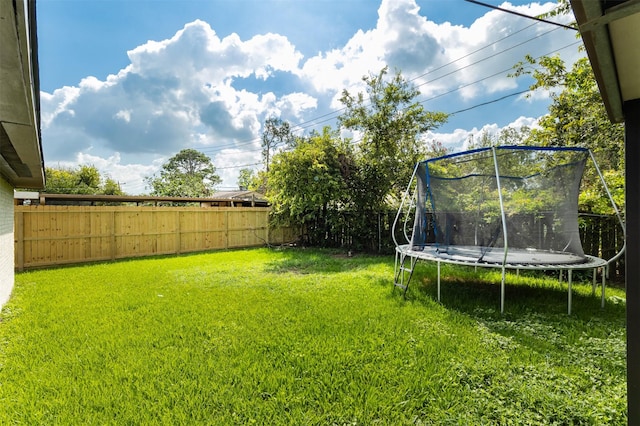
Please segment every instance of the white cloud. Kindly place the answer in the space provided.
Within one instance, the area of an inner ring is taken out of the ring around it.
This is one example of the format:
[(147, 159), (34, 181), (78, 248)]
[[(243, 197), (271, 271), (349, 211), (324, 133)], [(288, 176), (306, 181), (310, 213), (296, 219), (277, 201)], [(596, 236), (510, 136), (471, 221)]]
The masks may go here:
[(120, 110), (113, 116), (116, 118), (118, 118), (123, 120), (126, 122), (130, 122), (131, 118), (131, 110)]
[(110, 178), (121, 184), (122, 190), (129, 194), (136, 194), (145, 192), (144, 182), (144, 178), (153, 175), (161, 168), (157, 161), (150, 164), (122, 164), (120, 153), (117, 152), (106, 158), (85, 153), (78, 153), (76, 156), (76, 161), (67, 165), (73, 167), (77, 165), (93, 165), (100, 171), (102, 175)]
[(498, 135), (501, 131), (508, 128), (519, 129), (525, 127), (533, 128), (537, 126), (538, 118), (520, 116), (517, 119), (503, 127), (498, 126), (496, 123), (490, 123), (483, 126), (479, 129), (475, 127), (471, 129), (455, 129), (454, 131), (446, 133), (428, 132), (424, 139), (428, 141), (436, 141), (442, 143), (445, 147), (453, 152), (457, 152), (466, 150), (471, 142), (485, 133), (494, 136)]
[(57, 89), (51, 94), (44, 92), (41, 93), (41, 112), (42, 126), (47, 128), (56, 117), (60, 114), (66, 114), (73, 116), (75, 113), (72, 107), (74, 103), (80, 94), (80, 89), (75, 87), (70, 87), (66, 86), (59, 89)]

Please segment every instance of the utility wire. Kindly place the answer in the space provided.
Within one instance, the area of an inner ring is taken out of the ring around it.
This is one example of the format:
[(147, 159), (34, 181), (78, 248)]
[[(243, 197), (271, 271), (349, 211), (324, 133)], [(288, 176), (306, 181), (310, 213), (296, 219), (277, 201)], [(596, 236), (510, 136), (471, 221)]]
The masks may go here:
[[(421, 84), (418, 87), (453, 74), (469, 67), (485, 61), (500, 54), (525, 44), (548, 34), (558, 29), (558, 27), (503, 50), (497, 53), (484, 58), (429, 81)], [(334, 119), (338, 114), (346, 108), (346, 107), (322, 115), (294, 126), (293, 129), (298, 129), (303, 130)], [(427, 72), (410, 80), (414, 81), (419, 78), (423, 77), (472, 55), (496, 44), (511, 36), (527, 29), (536, 24), (532, 24), (514, 33), (495, 41), (484, 47), (465, 55), (435, 69)], [(510, 71), (511, 67), (475, 81), (418, 102), (424, 103), (447, 95)], [(459, 110), (449, 113), (449, 115), (454, 115), (494, 103), (528, 92), (529, 89), (505, 95), (499, 98), (484, 102)], [(243, 142), (226, 144), (207, 151), (220, 151), (226, 148), (236, 148), (239, 146), (250, 145), (261, 139), (259, 138), (255, 138)], [(219, 170), (249, 167), (261, 164), (261, 162), (234, 166), (227, 166), (216, 168)], [(576, 42), (560, 48), (539, 57), (551, 54), (575, 45), (580, 42)], [(262, 149), (255, 149), (242, 151), (248, 153), (260, 151)], [(360, 142), (362, 138), (350, 141), (353, 144)]]
[[(505, 95), (498, 98), (483, 102), (466, 108), (449, 113), (446, 114), (450, 115), (454, 115), (484, 106), (498, 102), (511, 97), (526, 93), (531, 91), (531, 89), (526, 89), (524, 90)], [(469, 86), (489, 79), (502, 74), (512, 69), (512, 67), (499, 72), (459, 87), (418, 102), (424, 103), (432, 100), (455, 92)], [(577, 42), (571, 43), (563, 47), (539, 56), (536, 59), (552, 54), (576, 45), (580, 43), (578, 40)], [(350, 140), (350, 144), (354, 145), (362, 141), (362, 138)]]
[(526, 89), (521, 91), (502, 96), (502, 97), (471, 106), (460, 110), (449, 113), (449, 115), (454, 115), (474, 109), (479, 107), (484, 106), (501, 101), (508, 98), (526, 93), (531, 91), (530, 89)]
[[(410, 82), (429, 75), (483, 50), (491, 47), (517, 34), (530, 28), (537, 24), (533, 23), (513, 33), (494, 41), (483, 47), (455, 59), (441, 66), (408, 80)], [(415, 87), (419, 87), (424, 85), (454, 74), (465, 69), (478, 64), (496, 56), (544, 36), (558, 29), (554, 29), (538, 35), (494, 54), (469, 64), (433, 79), (420, 84)], [(292, 126), (292, 130), (305, 130), (335, 119), (346, 107), (335, 110)], [(211, 149), (203, 149), (202, 152), (218, 152), (227, 148), (235, 148), (239, 146), (252, 145), (262, 139), (258, 137), (247, 140), (241, 142), (224, 144)]]
[[(458, 91), (462, 89), (470, 86), (487, 80), (497, 76), (506, 73), (514, 68), (510, 67), (480, 79), (439, 94), (423, 100), (418, 102), (424, 103)], [(535, 59), (538, 59), (560, 51), (576, 45), (581, 43), (581, 41), (577, 41), (566, 45), (563, 47), (539, 56)]]
[(579, 31), (578, 28), (560, 23), (547, 20), (541, 18), (528, 15), (512, 10), (506, 9), (496, 6), (485, 3), (475, 0), (465, 0), (468, 2), (483, 6), (504, 12), (522, 17), (549, 24), (561, 27), (566, 29), (570, 29), (575, 31)]
[(425, 73), (415, 77), (408, 81), (411, 82), (440, 70), (459, 61), (475, 54), (493, 46), (501, 42), (526, 30), (536, 25), (537, 24), (533, 23), (504, 37), (489, 44), (475, 50), (458, 58), (440, 66), (434, 69), (430, 70)]
[[(436, 78), (422, 83), (415, 87), (419, 87), (438, 80), (456, 73), (470, 67), (500, 55), (506, 52), (521, 46), (534, 40), (557, 30), (559, 28), (555, 28), (551, 30), (537, 36), (500, 51), (470, 64), (468, 64), (462, 67), (445, 74)], [(511, 69), (510, 67), (507, 71)]]

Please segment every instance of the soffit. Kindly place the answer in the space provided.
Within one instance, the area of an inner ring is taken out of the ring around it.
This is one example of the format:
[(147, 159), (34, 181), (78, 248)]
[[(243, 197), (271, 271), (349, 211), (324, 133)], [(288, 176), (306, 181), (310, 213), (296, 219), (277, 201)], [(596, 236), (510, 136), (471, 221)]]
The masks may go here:
[(35, 2), (24, 2), (28, 0), (0, 0), (0, 75), (0, 174), (14, 186), (40, 188), (44, 186), (44, 173), (39, 130), (38, 77), (35, 20)]
[(605, 105), (609, 118), (614, 122), (624, 122), (623, 101), (640, 98), (640, 78), (637, 71), (640, 58), (640, 0), (615, 1), (571, 0), (571, 5)]

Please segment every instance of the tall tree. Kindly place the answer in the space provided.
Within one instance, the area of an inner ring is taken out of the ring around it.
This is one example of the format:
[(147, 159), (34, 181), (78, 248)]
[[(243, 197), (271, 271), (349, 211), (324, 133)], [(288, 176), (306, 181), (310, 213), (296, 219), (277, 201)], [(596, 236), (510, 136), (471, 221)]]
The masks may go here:
[(424, 157), (426, 144), (420, 138), (424, 133), (437, 127), (448, 120), (445, 113), (427, 111), (417, 99), (420, 93), (416, 87), (404, 79), (400, 72), (396, 72), (391, 78), (387, 78), (388, 68), (384, 67), (377, 75), (364, 76), (363, 80), (366, 84), (366, 93), (359, 92), (355, 95), (344, 89), (340, 100), (345, 107), (344, 113), (338, 118), (339, 126), (360, 133), (362, 138), (359, 144), (359, 159), (360, 181), (365, 187), (360, 189), (370, 195), (361, 201), (376, 209), (381, 208), (390, 191), (401, 192), (406, 185), (416, 162)]
[(469, 149), (484, 147), (515, 145), (521, 145), (526, 144), (529, 142), (531, 134), (531, 128), (527, 126), (523, 126), (519, 128), (507, 127), (500, 130), (497, 134), (493, 134), (485, 130), (480, 133), (479, 137), (470, 136), (467, 145)]
[(159, 176), (154, 175), (146, 178), (147, 183), (152, 189), (151, 195), (162, 196), (189, 197), (207, 197), (213, 194), (215, 186), (221, 182), (221, 178), (215, 173), (216, 170), (212, 163), (211, 159), (203, 153), (193, 149), (183, 149), (178, 153), (167, 161), (162, 167)]
[(264, 128), (262, 135), (262, 153), (266, 171), (268, 173), (270, 166), (270, 159), (274, 152), (280, 147), (287, 145), (291, 145), (294, 141), (294, 137), (289, 123), (277, 117), (270, 117), (265, 121)]

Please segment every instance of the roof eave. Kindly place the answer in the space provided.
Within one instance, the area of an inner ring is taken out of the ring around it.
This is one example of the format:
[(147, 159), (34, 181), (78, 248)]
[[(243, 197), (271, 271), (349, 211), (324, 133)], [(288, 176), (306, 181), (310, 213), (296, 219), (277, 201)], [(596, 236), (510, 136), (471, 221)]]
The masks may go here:
[(32, 188), (43, 188), (45, 179), (40, 132), (39, 74), (37, 55), (37, 38), (35, 1), (21, 0), (0, 0), (0, 38), (4, 41), (0, 45), (0, 116), (0, 175), (15, 187)]

